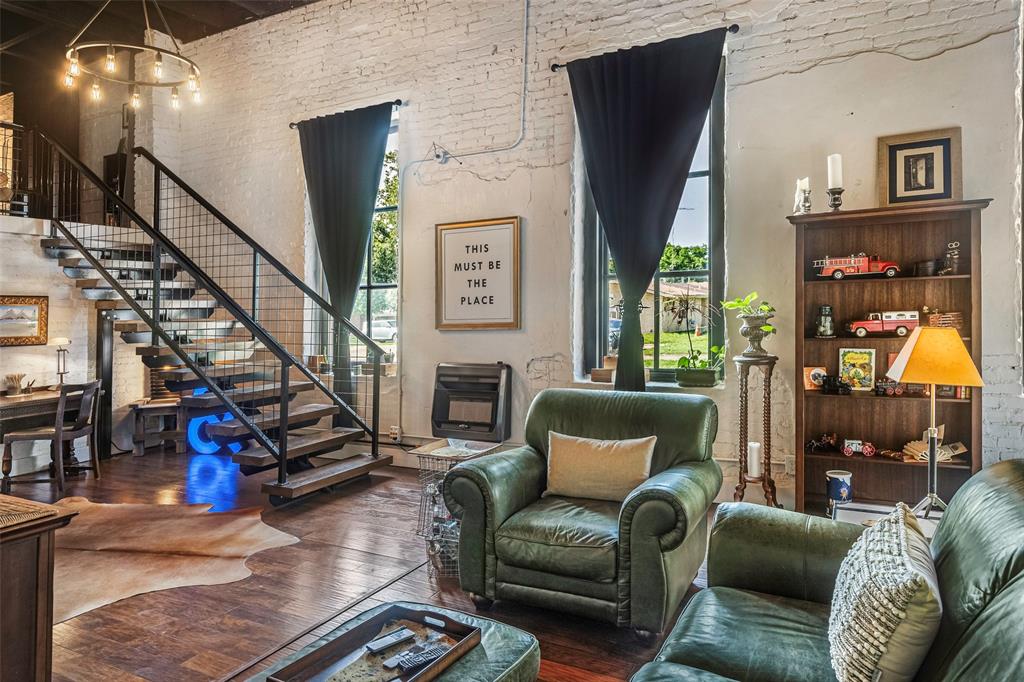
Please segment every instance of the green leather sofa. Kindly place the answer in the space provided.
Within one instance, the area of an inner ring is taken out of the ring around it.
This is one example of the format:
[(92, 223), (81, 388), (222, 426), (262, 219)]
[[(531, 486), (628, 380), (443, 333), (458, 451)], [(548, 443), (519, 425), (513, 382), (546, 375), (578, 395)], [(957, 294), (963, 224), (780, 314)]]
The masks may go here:
[[(795, 513), (740, 503), (720, 506), (713, 526), (708, 559), (709, 588), (698, 593), (688, 603), (657, 657), (638, 671), (632, 682), (659, 682), (671, 680), (834, 681), (827, 636), (831, 598), (840, 563), (863, 527)], [(998, 462), (975, 475), (955, 494), (930, 543), (937, 569), (943, 612), (939, 632), (917, 677), (922, 682), (1024, 680), (1024, 460)]]
[[(451, 470), (444, 481), (444, 497), (450, 511), (462, 521), (459, 551), (460, 584), (482, 608), (497, 599), (507, 599), (581, 615), (649, 632), (661, 632), (677, 609), (704, 558), (707, 541), (707, 511), (722, 485), (721, 469), (710, 457), (717, 430), (717, 410), (713, 401), (703, 396), (561, 389), (547, 389), (538, 394), (530, 408), (525, 425), (525, 446), (464, 462)], [(622, 503), (553, 496), (544, 497), (548, 432), (600, 439), (625, 439), (657, 435), (650, 479), (632, 491)]]

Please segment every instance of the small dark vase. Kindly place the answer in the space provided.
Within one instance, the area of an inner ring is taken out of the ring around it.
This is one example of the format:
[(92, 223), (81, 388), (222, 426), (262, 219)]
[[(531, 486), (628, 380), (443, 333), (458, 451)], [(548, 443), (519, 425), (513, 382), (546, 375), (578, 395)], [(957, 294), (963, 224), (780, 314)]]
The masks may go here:
[(743, 356), (750, 357), (762, 357), (770, 354), (761, 346), (762, 341), (771, 333), (762, 329), (774, 315), (773, 313), (765, 313), (763, 314), (742, 314), (737, 316), (743, 323), (740, 330), (741, 335), (748, 341), (748, 346), (742, 353)]

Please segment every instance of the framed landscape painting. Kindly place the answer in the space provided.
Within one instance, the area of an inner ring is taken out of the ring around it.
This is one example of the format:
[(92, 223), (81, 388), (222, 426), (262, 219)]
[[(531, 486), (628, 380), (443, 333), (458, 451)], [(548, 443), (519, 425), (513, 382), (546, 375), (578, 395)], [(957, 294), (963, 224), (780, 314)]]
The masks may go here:
[(48, 314), (48, 296), (0, 296), (0, 346), (15, 346), (46, 345), (48, 338), (47, 330)]
[(877, 177), (879, 205), (884, 206), (912, 202), (950, 199), (957, 200), (962, 199), (962, 165), (961, 128), (952, 128), (883, 137), (878, 138), (878, 170)]

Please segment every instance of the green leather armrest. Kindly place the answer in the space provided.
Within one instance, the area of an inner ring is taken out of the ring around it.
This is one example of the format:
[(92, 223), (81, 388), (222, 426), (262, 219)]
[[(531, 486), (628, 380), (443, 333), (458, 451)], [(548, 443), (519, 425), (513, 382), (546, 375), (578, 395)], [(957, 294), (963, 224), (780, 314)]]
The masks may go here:
[(460, 464), (449, 471), (444, 480), (443, 493), (447, 508), (461, 523), (459, 550), (460, 568), (460, 581), (462, 589), (494, 599), (494, 532), (512, 515), (539, 499), (545, 487), (546, 473), (546, 460), (534, 449), (526, 446), (503, 452), (487, 455)]
[(629, 494), (624, 501), (619, 517), (619, 529), (620, 545), (628, 548), (631, 535), (636, 531), (656, 538), (662, 551), (672, 551), (685, 540), (690, 530), (702, 520), (718, 492), (722, 482), (721, 468), (713, 461), (709, 460), (702, 462), (684, 463), (667, 469), (648, 479)]
[(865, 528), (860, 526), (779, 509), (746, 503), (720, 505), (717, 511), (711, 534), (707, 565), (708, 586), (725, 586), (828, 604), (831, 600), (839, 567), (849, 549)]

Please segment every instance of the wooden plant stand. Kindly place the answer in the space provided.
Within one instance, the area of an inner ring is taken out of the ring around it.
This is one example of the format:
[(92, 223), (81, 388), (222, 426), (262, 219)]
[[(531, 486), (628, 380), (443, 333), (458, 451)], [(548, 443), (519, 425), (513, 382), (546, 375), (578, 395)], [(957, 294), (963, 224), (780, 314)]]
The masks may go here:
[[(759, 483), (762, 487), (767, 505), (778, 508), (782, 506), (777, 500), (775, 483), (771, 475), (771, 377), (778, 357), (773, 355), (759, 356), (746, 356), (740, 355), (733, 358), (739, 377), (739, 479), (734, 491), (734, 501), (738, 502), (743, 500), (747, 483)], [(749, 374), (752, 367), (758, 367), (763, 375), (762, 476), (752, 476), (748, 475), (748, 431), (749, 413), (748, 406)]]

